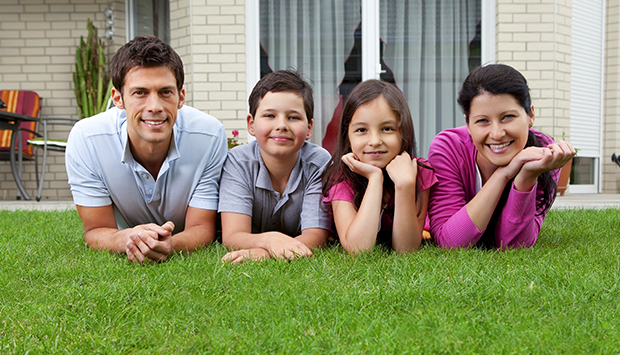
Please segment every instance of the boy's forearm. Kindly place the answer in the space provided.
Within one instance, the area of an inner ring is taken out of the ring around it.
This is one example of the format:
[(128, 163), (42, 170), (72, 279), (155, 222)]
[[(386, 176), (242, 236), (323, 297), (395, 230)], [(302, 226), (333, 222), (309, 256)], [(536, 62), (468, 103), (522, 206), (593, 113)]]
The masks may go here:
[(318, 228), (310, 228), (308, 229), (304, 229), (300, 235), (295, 238), (297, 240), (305, 244), (308, 248), (312, 248), (321, 247), (326, 244), (329, 236), (329, 230)]

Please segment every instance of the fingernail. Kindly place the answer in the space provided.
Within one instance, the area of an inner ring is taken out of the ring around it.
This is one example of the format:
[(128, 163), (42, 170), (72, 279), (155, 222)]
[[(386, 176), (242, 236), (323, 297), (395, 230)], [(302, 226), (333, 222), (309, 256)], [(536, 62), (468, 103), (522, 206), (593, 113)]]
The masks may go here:
[(126, 253), (127, 256), (133, 256), (132, 252), (129, 250), (127, 250)]
[(133, 241), (137, 240), (136, 239), (136, 237), (137, 236), (134, 235), (130, 236), (130, 239)]

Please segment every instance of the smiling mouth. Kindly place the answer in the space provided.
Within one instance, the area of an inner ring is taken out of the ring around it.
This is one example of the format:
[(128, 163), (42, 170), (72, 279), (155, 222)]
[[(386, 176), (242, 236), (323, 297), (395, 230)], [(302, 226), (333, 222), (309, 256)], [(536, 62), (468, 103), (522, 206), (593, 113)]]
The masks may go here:
[(370, 152), (365, 152), (364, 154), (373, 156), (377, 156), (387, 153), (386, 151), (372, 151)]
[(493, 150), (500, 150), (507, 147), (511, 145), (514, 141), (509, 141), (511, 142), (508, 142), (500, 144), (487, 144), (487, 146), (491, 148)]
[(142, 121), (147, 124), (150, 125), (159, 125), (165, 122), (166, 120), (155, 121), (149, 120), (145, 120), (143, 119)]
[(290, 141), (291, 139), (291, 138), (279, 136), (274, 136), (270, 138), (277, 142), (283, 142)]

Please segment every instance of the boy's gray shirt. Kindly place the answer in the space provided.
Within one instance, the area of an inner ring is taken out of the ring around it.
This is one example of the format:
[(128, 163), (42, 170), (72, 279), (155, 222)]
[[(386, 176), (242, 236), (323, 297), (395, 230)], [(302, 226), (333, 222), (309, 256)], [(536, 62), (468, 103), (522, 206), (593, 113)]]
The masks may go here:
[(273, 189), (269, 173), (262, 159), (257, 141), (233, 148), (229, 153), (223, 168), (220, 186), (220, 196), (218, 212), (231, 212), (249, 215), (252, 219), (252, 233), (261, 233), (269, 231), (278, 231), (293, 237), (300, 235), (302, 230), (312, 228), (331, 229), (331, 217), (322, 203), (322, 195), (321, 176), (324, 167), (331, 157), (328, 151), (317, 145), (305, 142), (299, 152), (297, 160), (288, 180), (284, 193), (281, 195)]

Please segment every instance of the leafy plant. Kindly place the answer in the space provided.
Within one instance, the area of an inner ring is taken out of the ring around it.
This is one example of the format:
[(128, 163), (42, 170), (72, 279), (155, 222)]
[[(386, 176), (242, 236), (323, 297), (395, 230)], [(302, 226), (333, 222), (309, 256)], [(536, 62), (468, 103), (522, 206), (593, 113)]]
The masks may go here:
[[(107, 109), (107, 104), (111, 94), (112, 82), (108, 75), (105, 74), (104, 42), (97, 35), (97, 29), (89, 18), (87, 22), (88, 36), (86, 40), (81, 36), (80, 41), (80, 45), (76, 50), (76, 69), (73, 76), (75, 95), (78, 105), (80, 118), (89, 117), (101, 112)], [(104, 85), (106, 85), (106, 91), (104, 91)]]
[(229, 150), (239, 145), (241, 145), (238, 140), (239, 133), (237, 130), (233, 130), (232, 133), (233, 138), (227, 138), (228, 148)]

